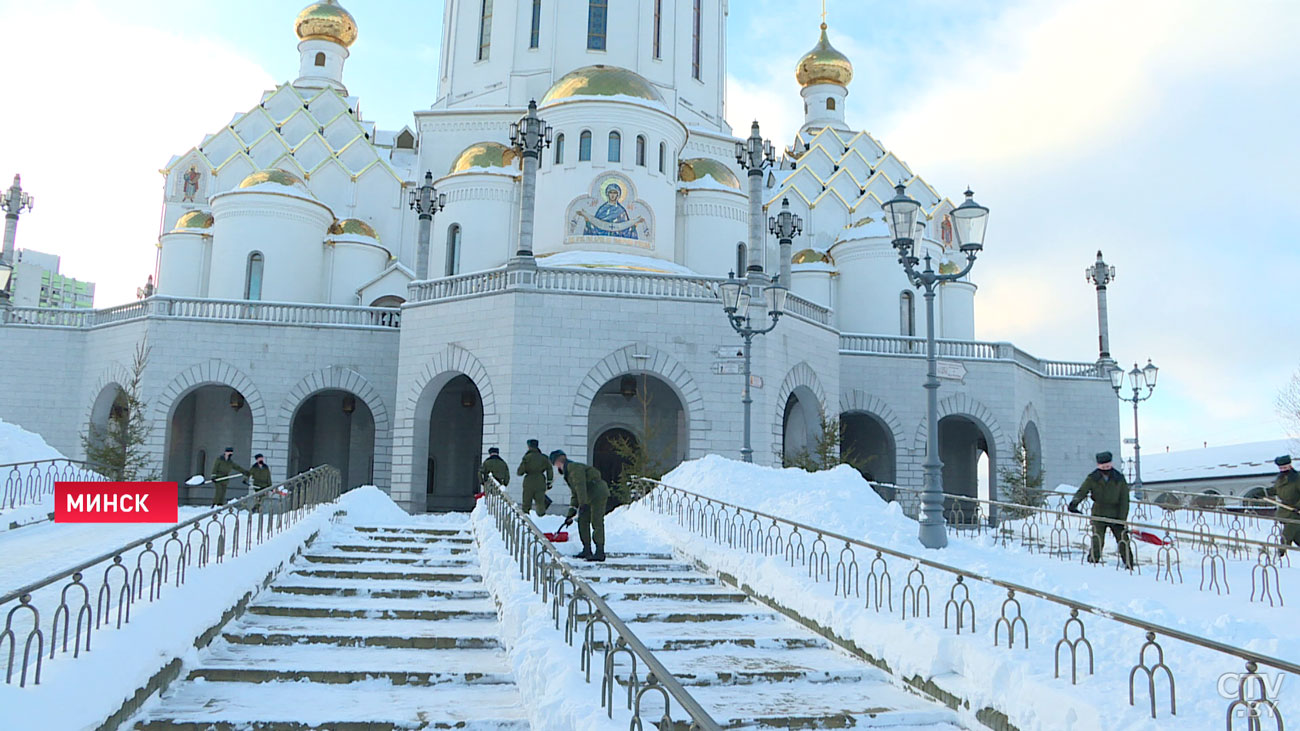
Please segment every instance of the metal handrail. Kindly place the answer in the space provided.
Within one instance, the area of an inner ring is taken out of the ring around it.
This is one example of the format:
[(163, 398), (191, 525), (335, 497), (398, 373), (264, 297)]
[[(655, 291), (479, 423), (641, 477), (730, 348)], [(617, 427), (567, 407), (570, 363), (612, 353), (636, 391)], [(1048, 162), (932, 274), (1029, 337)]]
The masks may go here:
[[(553, 616), (558, 620), (559, 603), (564, 601), (563, 584), (572, 586), (566, 630), (566, 640), (571, 644), (578, 620), (577, 601), (585, 602), (593, 616), (587, 620), (583, 646), (583, 667), (590, 677), (590, 655), (594, 641), (593, 627), (600, 621), (618, 637), (618, 642), (606, 641), (605, 676), (602, 682), (602, 706), (608, 701), (608, 711), (612, 718), (613, 694), (613, 658), (619, 651), (630, 651), (634, 658), (628, 694), (628, 709), (634, 711), (633, 728), (640, 728), (640, 699), (646, 691), (656, 688), (675, 699), (692, 720), (691, 731), (720, 731), (720, 726), (640, 640), (595, 590), (571, 568), (544, 533), (509, 499), (496, 479), (489, 475), (484, 491), (488, 507), (494, 516), (512, 554), (519, 563), (521, 577), (533, 579), (535, 592), (542, 584), (542, 601), (547, 601), (549, 591), (554, 598)], [(648, 672), (647, 684), (634, 695), (637, 686), (635, 660), (639, 660)], [(665, 702), (665, 720), (669, 721), (669, 704)]]
[(0, 465), (0, 509), (21, 507), (38, 502), (40, 497), (52, 493), (54, 489), (54, 482), (59, 480), (104, 481), (110, 479), (94, 470), (106, 467), (88, 462), (59, 457), (48, 459), (26, 461)]
[[(694, 531), (698, 522), (701, 535), (708, 539), (708, 526), (704, 525), (705, 511), (694, 508), (702, 502), (713, 512), (713, 539), (724, 546), (729, 538), (731, 547), (736, 547), (735, 525), (721, 525), (720, 509), (734, 513), (739, 517), (743, 511), (754, 517), (745, 525), (745, 535), (741, 537), (746, 551), (760, 550), (770, 556), (770, 534), (750, 535), (754, 521), (771, 521), (772, 527), (784, 524), (793, 528), (791, 541), (787, 547), (793, 547), (793, 534), (801, 531), (816, 536), (813, 552), (805, 553), (801, 534), (798, 553), (786, 549), (785, 554), (793, 566), (796, 558), (809, 567), (810, 576), (818, 583), (824, 574), (827, 580), (835, 576), (837, 597), (841, 586), (841, 570), (845, 578), (843, 582), (844, 596), (848, 597), (851, 586), (849, 574), (851, 570), (859, 572), (855, 578), (860, 596), (861, 585), (859, 568), (854, 557), (850, 566), (844, 564), (844, 551), (839, 564), (831, 571), (826, 541), (843, 541), (846, 551), (856, 556), (851, 547), (856, 546), (874, 552), (878, 558), (887, 555), (956, 576), (953, 595), (945, 609), (945, 628), (948, 628), (949, 610), (956, 604), (958, 634), (962, 631), (962, 602), (969, 602), (969, 593), (967, 589), (964, 596), (956, 590), (967, 578), (1009, 591), (1000, 622), (1012, 627), (1008, 620), (1007, 604), (1014, 602), (1017, 619), (1023, 622), (1015, 597), (1016, 593), (1030, 596), (1070, 609), (1070, 618), (1066, 623), (1066, 637), (1056, 647), (1058, 654), (1063, 643), (1070, 646), (1072, 659), (1079, 640), (1070, 641), (1068, 632), (1072, 623), (1077, 623), (1081, 631), (1083, 626), (1077, 615), (1081, 613), (1113, 621), (1145, 631), (1147, 641), (1139, 657), (1139, 664), (1130, 676), (1130, 687), (1132, 691), (1132, 680), (1140, 670), (1146, 670), (1149, 678), (1151, 669), (1146, 663), (1146, 649), (1153, 646), (1161, 658), (1161, 666), (1168, 669), (1163, 663), (1163, 652), (1156, 641), (1156, 636), (1166, 636), (1208, 650), (1240, 659), (1246, 663), (1247, 673), (1241, 678), (1243, 686), (1261, 678), (1256, 672), (1259, 664), (1294, 674), (1300, 674), (1300, 665), (1278, 658), (1220, 642), (1118, 612), (1105, 609), (1053, 593), (946, 564), (931, 559), (853, 538), (820, 528), (706, 496), (646, 478), (638, 478), (654, 486), (640, 503), (661, 514), (676, 512), (679, 523), (685, 519), (691, 521), (690, 530)], [(1255, 703), (1269, 706), (1280, 720), (1280, 714), (1264, 692), (1252, 702), (1243, 689), (1242, 700), (1229, 707), (1229, 714), (1240, 705)], [(1151, 713), (1155, 718), (1155, 693), (1152, 684)], [(678, 501), (674, 512), (665, 502), (674, 499)], [(907, 611), (907, 592), (904, 588), (904, 618)], [(1173, 676), (1170, 670), (1171, 704), (1173, 696)], [(924, 589), (928, 616), (929, 590)], [(974, 610), (972, 602), (970, 612), (973, 632)], [(868, 586), (868, 607), (870, 603), (871, 582)], [(1258, 712), (1258, 708), (1250, 704), (1249, 711)], [(875, 586), (877, 593), (883, 584), (877, 582)], [(1007, 632), (1014, 638), (1014, 628)], [(920, 586), (925, 586), (923, 573)], [(889, 600), (892, 610), (892, 592)], [(664, 492), (676, 494), (664, 496)], [(819, 542), (822, 548), (814, 548)], [(919, 593), (913, 601), (919, 601)], [(909, 577), (908, 586), (913, 586)], [(878, 599), (877, 610), (881, 607)]]
[[(132, 604), (140, 600), (157, 601), (168, 583), (178, 587), (185, 583), (190, 566), (200, 568), (234, 558), (293, 526), (315, 507), (338, 499), (342, 482), (339, 470), (326, 464), (216, 508), (21, 587), (0, 597), (0, 613), (4, 613), (4, 626), (0, 633), (0, 656), (9, 642), (5, 683), (12, 683), (16, 667), (19, 633), (29, 624), (21, 651), (20, 687), (25, 687), (33, 658), (35, 663), (33, 684), (39, 684), (43, 659), (54, 660), (57, 652), (68, 653), (68, 636), (74, 622), (73, 659), (90, 650), (92, 632), (129, 623)], [(49, 629), (49, 647), (46, 653), (40, 610), (32, 601), (36, 594), (49, 603), (56, 603)], [(105, 572), (92, 602), (91, 584), (82, 581), (89, 570), (103, 566)], [(133, 569), (126, 555), (135, 549)], [(153, 548), (156, 541), (164, 542), (160, 550)], [(69, 579), (59, 590), (57, 583)], [(14, 621), (23, 613), (26, 620)]]

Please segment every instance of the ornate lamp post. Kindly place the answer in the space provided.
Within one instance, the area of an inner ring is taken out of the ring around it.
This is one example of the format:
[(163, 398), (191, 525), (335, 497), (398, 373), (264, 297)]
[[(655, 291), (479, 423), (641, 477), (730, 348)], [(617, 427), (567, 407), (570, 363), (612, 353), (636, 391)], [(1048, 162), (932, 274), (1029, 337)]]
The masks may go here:
[(15, 174), (12, 185), (0, 198), (0, 210), (5, 211), (5, 226), (3, 244), (3, 248), (0, 252), (0, 260), (12, 265), (14, 261), (14, 251), (17, 225), (20, 214), (33, 209), (34, 203), (34, 197), (22, 190), (21, 185), (20, 174)]
[[(762, 206), (763, 172), (775, 162), (775, 153), (771, 142), (762, 138), (758, 122), (754, 121), (751, 128), (751, 135), (747, 140), (736, 142), (736, 158), (740, 166), (747, 174), (750, 214), (748, 244), (747, 271), (741, 276), (752, 277), (763, 272), (764, 251), (763, 214)], [(762, 283), (756, 279), (751, 284), (758, 286)]]
[(791, 212), (788, 198), (783, 198), (781, 210), (777, 216), (769, 217), (769, 230), (778, 240), (780, 247), (780, 275), (779, 282), (788, 289), (790, 285), (791, 253), (792, 239), (802, 233), (803, 221), (801, 217)]
[(904, 185), (898, 184), (895, 197), (882, 205), (894, 239), (892, 243), (911, 284), (918, 289), (923, 288), (926, 305), (927, 331), (927, 379), (924, 386), (927, 394), (927, 453), (924, 465), (924, 484), (918, 540), (927, 548), (943, 548), (948, 544), (943, 514), (942, 464), (938, 454), (938, 388), (934, 301), (936, 288), (942, 283), (959, 280), (970, 272), (983, 245), (989, 210), (975, 202), (971, 190), (965, 192), (966, 200), (950, 213), (957, 242), (967, 261), (965, 267), (957, 273), (941, 274), (934, 271), (931, 254), (924, 255), (925, 270), (916, 269), (921, 262), (914, 253), (914, 236), (921, 211), (921, 205), (906, 194)]
[(536, 100), (530, 100), (526, 114), (519, 120), (510, 124), (510, 140), (516, 151), (521, 155), (523, 173), (519, 233), (519, 246), (516, 256), (520, 258), (531, 258), (533, 254), (533, 241), (535, 210), (536, 182), (541, 150), (551, 145), (553, 129), (538, 116)]
[(1114, 361), (1111, 357), (1109, 346), (1107, 297), (1107, 285), (1116, 278), (1116, 268), (1106, 264), (1103, 259), (1102, 252), (1098, 250), (1096, 263), (1085, 270), (1086, 280), (1096, 286), (1098, 305), (1099, 329), (1099, 348), (1100, 352), (1099, 363), (1104, 366), (1113, 366)]
[[(1133, 404), (1134, 420), (1134, 463), (1135, 491), (1140, 497), (1142, 488), (1142, 481), (1140, 467), (1140, 451), (1138, 417), (1138, 405), (1152, 396), (1157, 381), (1158, 369), (1149, 358), (1147, 366), (1141, 368), (1135, 363), (1133, 369), (1127, 373), (1132, 391), (1132, 395), (1127, 397), (1121, 393), (1124, 383), (1125, 372), (1122, 368), (1114, 367), (1109, 372), (1112, 387), (1120, 401)], [(1144, 386), (1147, 393), (1141, 394)]]
[(433, 184), (433, 176), (431, 172), (426, 172), (423, 184), (409, 192), (409, 206), (418, 213), (419, 221), (416, 273), (416, 280), (428, 280), (431, 227), (434, 214), (444, 209), (446, 202), (446, 194), (438, 193)]
[[(722, 303), (729, 322), (734, 330), (743, 337), (744, 383), (742, 402), (744, 409), (743, 446), (741, 452), (743, 461), (752, 463), (751, 430), (751, 347), (754, 336), (772, 332), (784, 312), (788, 289), (777, 281), (772, 281), (760, 272), (751, 272), (747, 279), (738, 279), (732, 271), (727, 281), (720, 286)], [(765, 327), (754, 327), (749, 314), (758, 286), (753, 283), (757, 279), (766, 280), (760, 302), (766, 304), (770, 324)]]

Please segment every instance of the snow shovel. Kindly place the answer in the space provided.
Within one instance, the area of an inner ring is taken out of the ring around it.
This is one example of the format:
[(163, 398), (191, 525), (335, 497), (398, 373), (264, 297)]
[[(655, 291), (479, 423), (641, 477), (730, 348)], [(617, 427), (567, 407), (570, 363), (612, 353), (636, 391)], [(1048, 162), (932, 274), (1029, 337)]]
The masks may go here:
[(550, 533), (544, 533), (544, 536), (553, 543), (563, 543), (569, 541), (569, 534), (565, 529), (573, 523), (573, 518), (566, 518), (563, 523), (556, 532)]
[[(207, 483), (208, 481), (201, 475), (194, 475), (183, 483), (188, 486), (199, 486)], [(234, 473), (234, 474), (220, 478), (215, 479), (210, 482), (213, 484), (223, 481), (232, 479), (246, 477), (241, 473)]]
[(1147, 531), (1130, 529), (1130, 535), (1136, 539), (1146, 543), (1158, 546), (1163, 546), (1168, 545), (1168, 542), (1156, 535)]

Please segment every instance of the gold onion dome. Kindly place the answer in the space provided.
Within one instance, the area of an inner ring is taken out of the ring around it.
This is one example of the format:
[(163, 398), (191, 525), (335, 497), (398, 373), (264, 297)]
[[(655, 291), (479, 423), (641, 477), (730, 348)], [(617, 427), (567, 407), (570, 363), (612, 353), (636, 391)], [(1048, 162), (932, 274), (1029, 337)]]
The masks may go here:
[(244, 189), (267, 183), (271, 183), (294, 188), (304, 192), (308, 191), (306, 184), (298, 177), (292, 173), (278, 168), (273, 168), (252, 173), (242, 180), (237, 187), (240, 189)]
[(179, 231), (199, 229), (210, 229), (213, 225), (214, 219), (212, 215), (206, 212), (198, 210), (193, 210), (182, 215), (177, 221), (174, 227), (173, 231)]
[(366, 237), (379, 241), (379, 237), (377, 233), (370, 224), (362, 220), (354, 218), (349, 218), (337, 221), (329, 228), (329, 233), (336, 236), (341, 235), (348, 235)]
[(519, 155), (514, 148), (495, 142), (477, 142), (469, 147), (459, 154), (450, 167), (449, 174), (454, 174), (477, 168), (496, 168), (512, 166)]
[(658, 90), (642, 76), (628, 69), (603, 65), (593, 65), (577, 69), (566, 74), (554, 83), (538, 104), (542, 105), (575, 97), (601, 97), (626, 96), (664, 104), (664, 99)]
[(295, 30), (300, 40), (324, 40), (333, 42), (349, 48), (358, 38), (358, 29), (354, 18), (349, 12), (337, 4), (336, 0), (325, 0), (313, 4), (304, 9), (298, 16), (295, 25)]
[(853, 78), (853, 65), (845, 55), (831, 46), (827, 34), (827, 25), (822, 23), (820, 41), (814, 48), (799, 60), (796, 69), (796, 77), (802, 87), (828, 83), (847, 87)]
[(680, 161), (678, 175), (680, 182), (689, 183), (706, 176), (712, 177), (717, 183), (737, 190), (741, 188), (740, 181), (734, 172), (724, 163), (709, 158), (691, 158)]
[(834, 265), (834, 258), (828, 253), (809, 248), (798, 251), (792, 257), (791, 263), (795, 265), (806, 264), (822, 263), (830, 265)]

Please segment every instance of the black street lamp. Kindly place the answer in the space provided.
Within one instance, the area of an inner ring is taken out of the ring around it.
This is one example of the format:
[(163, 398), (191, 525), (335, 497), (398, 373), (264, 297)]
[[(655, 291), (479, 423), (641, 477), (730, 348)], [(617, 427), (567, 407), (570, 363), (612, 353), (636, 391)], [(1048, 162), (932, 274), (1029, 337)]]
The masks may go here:
[(552, 144), (552, 127), (538, 116), (536, 100), (530, 100), (525, 116), (510, 124), (510, 143), (521, 156), (523, 177), (521, 195), (521, 206), (517, 257), (528, 258), (533, 256), (533, 247), (536, 183), (541, 151)]
[(419, 222), (416, 273), (417, 280), (428, 280), (429, 252), (432, 220), (434, 215), (444, 209), (446, 202), (446, 195), (437, 191), (433, 184), (433, 176), (431, 172), (426, 172), (423, 185), (409, 192), (409, 207), (418, 213)]
[[(762, 287), (760, 306), (765, 305), (770, 322), (766, 327), (754, 327), (750, 313), (758, 286), (752, 284), (757, 279), (769, 279), (761, 272), (751, 273), (747, 279), (738, 279), (732, 271), (727, 281), (720, 285), (720, 296), (730, 325), (743, 338), (744, 384), (742, 401), (744, 409), (744, 421), (743, 444), (741, 452), (743, 461), (752, 463), (751, 428), (751, 350), (753, 338), (772, 331), (785, 311), (788, 288), (776, 281), (769, 280), (766, 286)], [(760, 324), (763, 318), (759, 315)]]
[[(1140, 450), (1138, 416), (1138, 405), (1152, 396), (1155, 388), (1159, 369), (1149, 359), (1147, 365), (1141, 368), (1135, 363), (1133, 369), (1127, 373), (1132, 391), (1132, 395), (1127, 397), (1121, 393), (1124, 383), (1125, 372), (1122, 368), (1114, 367), (1109, 372), (1112, 387), (1120, 401), (1133, 404), (1134, 422), (1134, 490), (1140, 495), (1143, 486), (1140, 468)], [(1142, 388), (1146, 388), (1146, 394), (1142, 393)]]

